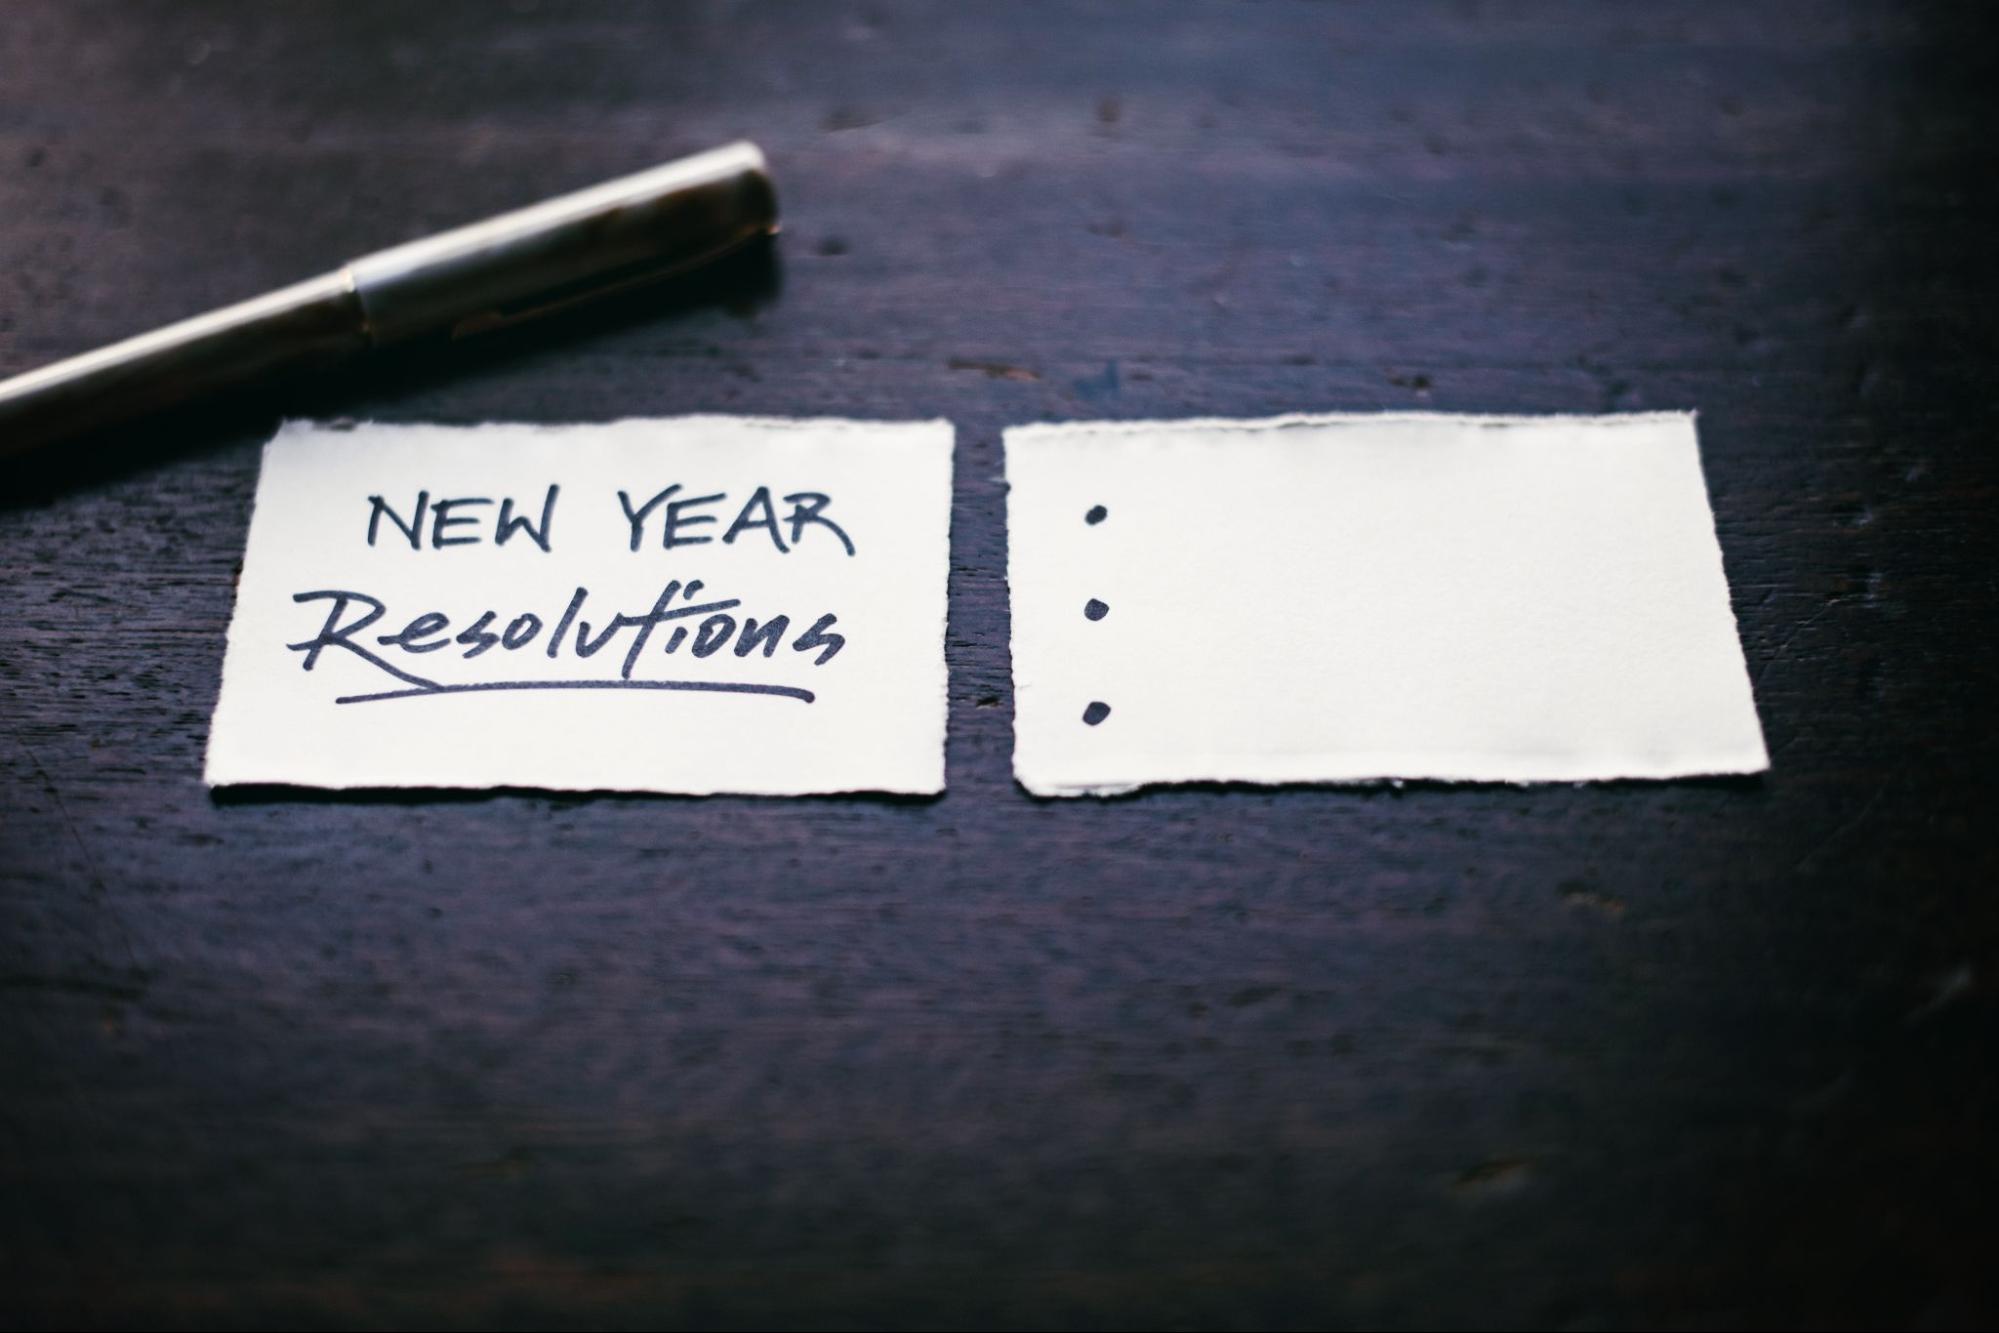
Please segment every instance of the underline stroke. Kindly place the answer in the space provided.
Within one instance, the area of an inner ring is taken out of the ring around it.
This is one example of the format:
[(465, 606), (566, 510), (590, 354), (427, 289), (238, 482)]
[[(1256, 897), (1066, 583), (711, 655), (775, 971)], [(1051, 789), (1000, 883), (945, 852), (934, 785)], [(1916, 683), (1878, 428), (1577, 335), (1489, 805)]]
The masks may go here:
[(680, 680), (560, 680), (552, 681), (518, 680), (459, 684), (438, 684), (426, 682), (413, 688), (339, 697), (334, 702), (342, 705), (437, 695), (486, 692), (565, 690), (655, 690), (769, 695), (796, 699), (808, 704), (815, 702), (815, 693), (803, 688), (769, 684)]

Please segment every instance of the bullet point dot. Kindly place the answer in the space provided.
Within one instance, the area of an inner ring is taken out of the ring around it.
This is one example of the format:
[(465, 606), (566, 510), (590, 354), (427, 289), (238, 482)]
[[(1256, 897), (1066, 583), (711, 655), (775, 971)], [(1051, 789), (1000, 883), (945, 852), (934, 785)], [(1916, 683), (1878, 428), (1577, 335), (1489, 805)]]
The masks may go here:
[(1085, 604), (1084, 613), (1086, 618), (1092, 621), (1098, 621), (1102, 619), (1108, 614), (1109, 608), (1107, 604), (1100, 600), (1093, 598)]
[(1093, 701), (1086, 708), (1082, 716), (1084, 722), (1088, 725), (1093, 727), (1099, 724), (1109, 716), (1111, 711), (1110, 706), (1100, 701)]
[(1096, 505), (1087, 511), (1085, 518), (1086, 523), (1093, 525), (1099, 524), (1107, 517), (1108, 511), (1103, 505)]

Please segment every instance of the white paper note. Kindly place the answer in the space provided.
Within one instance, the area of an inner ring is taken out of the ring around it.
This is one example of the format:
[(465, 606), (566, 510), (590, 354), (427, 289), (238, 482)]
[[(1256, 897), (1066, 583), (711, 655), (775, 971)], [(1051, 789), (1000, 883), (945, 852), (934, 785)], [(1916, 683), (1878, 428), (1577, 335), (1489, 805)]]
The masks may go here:
[(266, 448), (206, 759), (211, 785), (523, 787), (701, 793), (937, 792), (944, 786), (946, 596), (952, 436), (949, 422), (877, 423), (693, 417), (557, 427), (507, 424), (470, 427), (288, 424)]
[(1148, 784), (1213, 780), (1263, 783), (1405, 779), (1526, 782), (1756, 773), (1768, 767), (1702, 476), (1692, 415), (1652, 414), (1594, 418), (1501, 418), (1415, 414), (1032, 426), (1006, 431), (1017, 780), (1036, 795), (1111, 794)]

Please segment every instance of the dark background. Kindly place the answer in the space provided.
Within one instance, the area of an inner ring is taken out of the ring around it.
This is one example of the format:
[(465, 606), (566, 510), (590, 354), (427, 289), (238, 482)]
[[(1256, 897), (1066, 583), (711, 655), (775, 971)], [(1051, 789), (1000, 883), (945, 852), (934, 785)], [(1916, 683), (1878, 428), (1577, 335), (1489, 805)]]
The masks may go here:
[[(787, 228), (773, 254), (558, 325), (119, 431), (0, 479), (0, 1323), (397, 1324), (1552, 1325), (1948, 1324), (1999, 1320), (1995, 868), (1995, 240), (1994, 7), (1869, 4), (1071, 8), (454, 6), (347, 2), (314, 6), (18, 4), (0, 10), (0, 369), (14, 371), (326, 269), (357, 253), (743, 135), (770, 152)], [(1514, 412), (1697, 408), (1721, 540), (1774, 767), (1762, 780), (1531, 788), (1165, 791), (1117, 801), (1035, 802), (1012, 784), (1000, 428), (1021, 421), (1384, 408)], [(199, 771), (261, 442), (281, 412), (460, 422), (717, 411), (956, 420), (948, 794), (937, 800), (208, 794)]]

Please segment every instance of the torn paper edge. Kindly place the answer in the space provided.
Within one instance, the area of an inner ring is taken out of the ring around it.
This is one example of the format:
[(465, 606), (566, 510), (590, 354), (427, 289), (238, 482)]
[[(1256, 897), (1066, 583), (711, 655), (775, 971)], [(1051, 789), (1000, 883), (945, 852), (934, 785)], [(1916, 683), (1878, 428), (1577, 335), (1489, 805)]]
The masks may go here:
[[(1697, 408), (1617, 413), (1458, 413), (1435, 411), (1292, 413), (1260, 418), (1212, 417), (1027, 423), (1002, 429), (1002, 465), (1007, 494), (1008, 604), (1011, 619), (1015, 574), (1014, 499), (1009, 465), (1013, 443), (1089, 436), (1204, 431), (1255, 433), (1294, 428), (1420, 422), (1484, 426), (1562, 424), (1603, 427), (1684, 422), (1693, 430), (1695, 461), (1700, 473), (1715, 572), (1721, 580), (1756, 729), (1756, 750), (1733, 763), (1718, 760), (1712, 768), (1635, 771), (1630, 763), (1620, 763), (1621, 772), (1590, 772), (1586, 760), (1568, 772), (1555, 771), (1523, 777), (1518, 774), (1374, 772), (1370, 763), (1354, 764), (1350, 773), (1326, 775), (1338, 765), (1305, 761), (1292, 773), (1268, 773), (1250, 776), (1216, 776), (1228, 763), (1204, 763), (1205, 774), (1082, 783), (1044, 780), (1021, 772), (1017, 659), (1009, 636), (1009, 678), (1016, 702), (1011, 761), (1015, 783), (1035, 798), (1122, 797), (1148, 789), (1192, 786), (1291, 787), (1401, 787), (1408, 784), (1519, 787), (1755, 777), (1771, 767), (1754, 672), (1750, 671), (1732, 586), (1728, 578), (1698, 426)], [(1270, 756), (1251, 756), (1255, 765), (1269, 767)]]
[(1202, 418), (1053, 422), (1031, 423), (1003, 428), (1003, 442), (1040, 436), (1055, 437), (1086, 434), (1126, 434), (1165, 431), (1216, 430), (1238, 432), (1260, 432), (1293, 428), (1405, 422), (1429, 422), (1468, 425), (1529, 425), (1555, 423), (1610, 426), (1678, 421), (1697, 422), (1697, 411), (1690, 409), (1599, 414), (1561, 413), (1531, 414), (1488, 414), (1427, 411), (1345, 412), (1314, 414), (1288, 414), (1259, 418)]
[[(880, 795), (895, 797), (939, 797), (947, 791), (950, 732), (949, 624), (951, 555), (956, 523), (957, 427), (945, 417), (878, 419), (816, 417), (739, 416), (722, 413), (697, 413), (666, 417), (630, 415), (602, 421), (579, 420), (552, 422), (490, 420), (475, 422), (402, 421), (367, 418), (282, 418), (275, 432), (259, 447), (257, 477), (252, 489), (239, 564), (231, 584), (231, 599), (214, 703), (207, 710), (208, 730), (203, 742), (203, 784), (211, 791), (228, 788), (261, 787), (304, 793), (321, 791), (407, 793), (466, 791), (529, 795), (539, 792), (592, 793), (698, 799), (721, 796), (739, 796), (778, 800), (825, 796)], [(718, 787), (696, 790), (553, 783), (499, 784), (429, 781), (404, 784), (363, 781), (313, 783), (218, 775), (214, 753), (214, 718), (228, 681), (242, 577), (257, 519), (268, 453), (282, 436), (300, 433), (343, 433), (372, 428), (471, 434), (493, 429), (545, 432), (606, 428), (635, 422), (650, 425), (687, 425), (713, 422), (786, 432), (796, 428), (875, 430), (885, 427), (941, 427), (946, 444), (945, 519), (945, 569), (937, 615), (939, 652), (942, 660), (936, 705), (943, 717), (935, 779), (930, 785), (903, 787), (871, 786), (817, 788), (787, 792), (749, 791)]]

